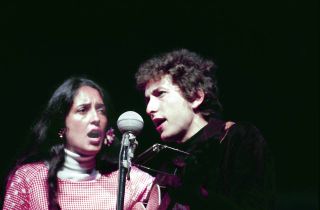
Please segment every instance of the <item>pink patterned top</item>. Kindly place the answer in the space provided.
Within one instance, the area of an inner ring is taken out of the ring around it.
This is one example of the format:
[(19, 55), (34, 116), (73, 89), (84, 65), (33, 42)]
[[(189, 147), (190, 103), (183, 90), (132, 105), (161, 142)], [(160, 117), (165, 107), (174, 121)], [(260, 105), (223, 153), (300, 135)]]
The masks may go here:
[[(90, 181), (74, 181), (58, 179), (59, 193), (57, 198), (62, 210), (101, 210), (116, 209), (118, 180), (118, 171), (115, 171), (108, 174), (102, 174), (100, 178)], [(3, 209), (6, 210), (13, 209), (17, 210), (34, 209), (44, 210), (48, 209), (47, 175), (48, 169), (44, 163), (32, 163), (21, 166), (8, 181)], [(154, 180), (153, 177), (133, 166), (130, 173), (130, 180), (126, 180), (124, 204), (124, 209), (131, 209), (133, 205), (146, 199)]]

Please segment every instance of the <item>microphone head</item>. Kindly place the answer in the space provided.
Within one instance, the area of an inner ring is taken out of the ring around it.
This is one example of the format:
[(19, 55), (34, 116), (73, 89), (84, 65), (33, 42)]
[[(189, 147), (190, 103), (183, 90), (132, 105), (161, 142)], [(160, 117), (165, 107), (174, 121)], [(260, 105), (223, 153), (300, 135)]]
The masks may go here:
[(144, 122), (141, 116), (137, 113), (133, 111), (127, 111), (120, 115), (117, 121), (117, 126), (121, 133), (130, 132), (131, 132), (135, 135), (136, 135), (142, 130), (144, 123)]

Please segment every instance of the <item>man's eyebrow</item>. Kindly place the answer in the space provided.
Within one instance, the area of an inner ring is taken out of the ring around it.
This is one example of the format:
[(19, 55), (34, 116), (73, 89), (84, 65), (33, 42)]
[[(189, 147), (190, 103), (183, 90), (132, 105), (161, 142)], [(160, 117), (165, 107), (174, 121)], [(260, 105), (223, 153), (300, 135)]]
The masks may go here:
[(160, 86), (157, 87), (151, 91), (151, 94), (150, 92), (149, 96), (144, 95), (144, 97), (145, 99), (150, 98), (150, 95), (153, 95), (160, 91), (160, 89), (166, 89), (164, 87)]

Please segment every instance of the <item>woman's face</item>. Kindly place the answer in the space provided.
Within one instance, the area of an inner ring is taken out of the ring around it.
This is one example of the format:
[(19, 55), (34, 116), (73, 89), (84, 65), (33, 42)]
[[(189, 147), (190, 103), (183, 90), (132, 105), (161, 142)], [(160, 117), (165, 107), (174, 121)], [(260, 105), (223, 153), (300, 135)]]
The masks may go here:
[(79, 88), (77, 93), (74, 98), (72, 106), (65, 120), (66, 130), (66, 148), (72, 151), (81, 155), (96, 155), (99, 151), (105, 137), (105, 131), (107, 124), (106, 109), (103, 100), (101, 96), (97, 90), (91, 87), (87, 86), (83, 86)]

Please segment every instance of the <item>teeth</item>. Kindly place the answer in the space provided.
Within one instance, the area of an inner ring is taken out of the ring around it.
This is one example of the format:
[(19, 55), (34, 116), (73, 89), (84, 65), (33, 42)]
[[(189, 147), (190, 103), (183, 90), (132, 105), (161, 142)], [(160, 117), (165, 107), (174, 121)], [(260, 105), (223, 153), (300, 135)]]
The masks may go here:
[(98, 131), (92, 131), (88, 133), (88, 136), (91, 138), (96, 138), (100, 136), (100, 132)]

